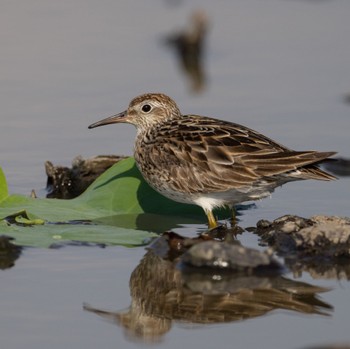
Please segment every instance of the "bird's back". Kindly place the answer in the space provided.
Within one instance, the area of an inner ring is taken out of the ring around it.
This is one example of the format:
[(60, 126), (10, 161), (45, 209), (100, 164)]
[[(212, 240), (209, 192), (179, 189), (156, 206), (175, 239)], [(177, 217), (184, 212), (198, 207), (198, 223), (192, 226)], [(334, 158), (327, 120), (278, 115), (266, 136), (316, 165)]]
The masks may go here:
[(290, 177), (290, 180), (301, 179), (310, 179), (330, 180), (336, 178), (313, 165), (335, 154), (334, 152), (294, 151), (253, 130), (241, 125), (206, 117), (194, 115), (185, 115), (180, 118), (161, 123), (144, 134), (139, 136), (136, 143), (136, 148), (143, 149), (140, 161), (145, 161), (149, 165), (159, 167), (159, 171), (168, 172), (192, 179), (194, 190), (203, 190), (220, 191), (227, 186), (238, 187), (246, 185), (250, 185), (262, 177), (267, 178), (280, 175)]

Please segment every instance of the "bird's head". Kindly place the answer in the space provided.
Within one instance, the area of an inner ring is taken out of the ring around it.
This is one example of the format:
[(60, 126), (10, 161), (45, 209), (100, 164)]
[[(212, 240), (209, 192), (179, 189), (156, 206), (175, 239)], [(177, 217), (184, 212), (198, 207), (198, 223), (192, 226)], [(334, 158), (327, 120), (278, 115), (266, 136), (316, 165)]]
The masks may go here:
[(130, 103), (128, 109), (122, 112), (94, 123), (89, 126), (90, 129), (101, 126), (116, 123), (129, 123), (135, 125), (138, 131), (146, 130), (153, 126), (157, 125), (177, 117), (181, 115), (180, 111), (175, 102), (169, 97), (160, 93), (150, 93), (148, 94), (144, 94), (134, 98)]

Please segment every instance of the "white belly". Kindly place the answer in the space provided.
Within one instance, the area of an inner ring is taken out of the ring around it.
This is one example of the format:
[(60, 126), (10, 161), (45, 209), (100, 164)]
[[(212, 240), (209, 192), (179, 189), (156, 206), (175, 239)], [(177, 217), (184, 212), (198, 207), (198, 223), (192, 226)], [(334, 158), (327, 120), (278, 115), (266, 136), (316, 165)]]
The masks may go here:
[(236, 204), (248, 201), (258, 200), (259, 199), (270, 196), (271, 193), (270, 190), (262, 190), (262, 188), (252, 188), (244, 190), (245, 189), (240, 190), (232, 189), (225, 192), (201, 193), (192, 194), (173, 191), (168, 188), (166, 190), (164, 189), (155, 188), (158, 192), (172, 200), (183, 203), (197, 205), (201, 207), (206, 211), (210, 211), (215, 208), (225, 206), (232, 207)]

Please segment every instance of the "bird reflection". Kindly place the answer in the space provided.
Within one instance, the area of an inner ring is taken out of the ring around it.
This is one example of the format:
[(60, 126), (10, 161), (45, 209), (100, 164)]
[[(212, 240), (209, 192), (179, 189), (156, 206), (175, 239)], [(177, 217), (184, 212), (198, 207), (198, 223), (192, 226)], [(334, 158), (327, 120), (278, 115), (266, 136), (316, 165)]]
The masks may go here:
[(115, 312), (94, 308), (88, 305), (84, 305), (84, 309), (115, 323), (123, 328), (126, 335), (129, 339), (147, 342), (158, 342), (171, 328), (173, 321), (192, 324), (213, 324), (239, 321), (264, 315), (273, 310), (282, 309), (302, 313), (327, 315), (333, 307), (318, 298), (318, 293), (329, 291), (327, 289), (288, 279), (280, 275), (270, 273), (262, 274), (224, 272), (220, 270), (195, 268), (188, 271), (179, 269), (177, 259), (153, 249), (149, 249), (139, 264), (131, 274), (130, 281), (131, 304), (125, 312)]
[(205, 85), (205, 73), (203, 65), (205, 39), (208, 28), (208, 18), (204, 11), (200, 10), (196, 10), (190, 18), (190, 22), (189, 26), (186, 30), (174, 34), (167, 37), (165, 41), (167, 45), (174, 47), (182, 71), (186, 74), (190, 81), (191, 91), (197, 93), (203, 90)]

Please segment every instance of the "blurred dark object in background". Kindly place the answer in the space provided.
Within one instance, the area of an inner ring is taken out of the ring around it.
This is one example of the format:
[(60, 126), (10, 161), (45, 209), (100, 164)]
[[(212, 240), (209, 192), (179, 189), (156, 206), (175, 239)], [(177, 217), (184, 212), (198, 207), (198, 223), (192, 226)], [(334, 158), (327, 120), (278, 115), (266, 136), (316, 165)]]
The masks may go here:
[(345, 95), (343, 99), (345, 103), (350, 104), (350, 93), (349, 93)]
[(323, 162), (322, 161), (322, 166), (328, 171), (337, 176), (350, 176), (350, 159), (342, 158), (333, 158), (335, 159), (330, 159)]
[(170, 46), (174, 47), (182, 71), (186, 74), (190, 81), (190, 88), (192, 92), (199, 93), (204, 89), (206, 81), (205, 73), (203, 65), (205, 45), (205, 40), (208, 29), (208, 18), (206, 14), (203, 10), (195, 10), (191, 16), (188, 28), (182, 31), (170, 35), (165, 39), (165, 43)]

